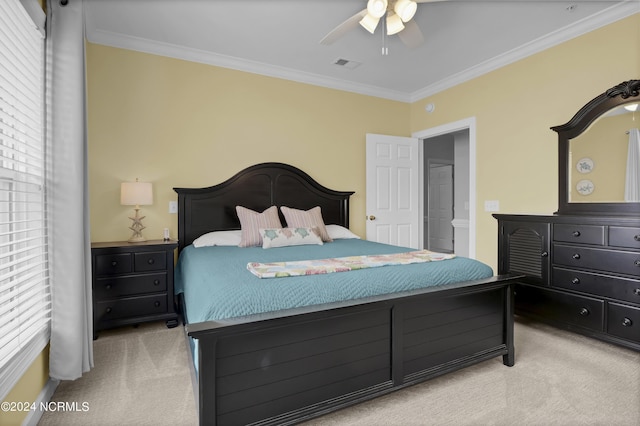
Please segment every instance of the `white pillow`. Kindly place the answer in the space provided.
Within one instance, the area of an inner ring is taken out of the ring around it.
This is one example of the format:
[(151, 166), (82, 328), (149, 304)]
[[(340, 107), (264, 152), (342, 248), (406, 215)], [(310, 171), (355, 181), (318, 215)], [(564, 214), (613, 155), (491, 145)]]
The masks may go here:
[(281, 228), (261, 229), (259, 230), (262, 240), (264, 249), (278, 247), (305, 245), (324, 245), (318, 228), (307, 228), (301, 227), (299, 228)]
[(241, 230), (231, 230), (227, 231), (216, 231), (205, 234), (199, 237), (192, 242), (193, 246), (197, 248), (201, 247), (212, 246), (239, 246), (241, 239)]
[(330, 225), (326, 225), (326, 229), (329, 235), (333, 239), (360, 239), (360, 237), (352, 232), (348, 229), (339, 225), (332, 224)]

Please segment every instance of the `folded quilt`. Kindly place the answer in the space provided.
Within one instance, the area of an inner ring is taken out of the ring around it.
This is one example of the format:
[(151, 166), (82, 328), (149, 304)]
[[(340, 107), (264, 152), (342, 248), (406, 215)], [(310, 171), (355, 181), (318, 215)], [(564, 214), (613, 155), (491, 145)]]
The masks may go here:
[(296, 276), (324, 274), (395, 265), (403, 265), (451, 259), (456, 255), (438, 253), (426, 250), (390, 254), (353, 256), (323, 259), (282, 262), (273, 262), (265, 263), (251, 262), (247, 264), (247, 269), (259, 278), (289, 277)]

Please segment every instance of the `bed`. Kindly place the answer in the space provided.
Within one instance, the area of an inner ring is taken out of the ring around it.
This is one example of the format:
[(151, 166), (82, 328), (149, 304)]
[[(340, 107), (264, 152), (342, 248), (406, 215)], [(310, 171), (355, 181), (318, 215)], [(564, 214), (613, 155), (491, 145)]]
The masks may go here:
[[(294, 424), (500, 355), (505, 366), (514, 366), (512, 286), (517, 276), (494, 276), (490, 268), (472, 259), (435, 257), (400, 266), (368, 267), (352, 271), (280, 277), (258, 276), (261, 267), (273, 267), (272, 262), (340, 259), (363, 255), (388, 260), (418, 253), (413, 250), (360, 240), (349, 235), (349, 199), (353, 192), (330, 190), (296, 167), (280, 163), (263, 163), (246, 168), (224, 182), (207, 188), (174, 188), (178, 195), (178, 223), (179, 255), (176, 271), (176, 291), (190, 344), (196, 380), (199, 421), (201, 425)], [(210, 245), (196, 248), (204, 236), (241, 229), (236, 205), (259, 213), (275, 205), (282, 225), (287, 225), (282, 206), (306, 212), (318, 208), (334, 241), (315, 244), (272, 248)], [(254, 262), (258, 267), (251, 272), (246, 268)]]

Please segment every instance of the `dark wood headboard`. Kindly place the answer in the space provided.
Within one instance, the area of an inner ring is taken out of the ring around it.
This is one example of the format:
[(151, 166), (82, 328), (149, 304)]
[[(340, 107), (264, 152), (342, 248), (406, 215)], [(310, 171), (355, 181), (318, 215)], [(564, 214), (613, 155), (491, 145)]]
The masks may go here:
[[(335, 191), (321, 185), (303, 171), (293, 166), (281, 163), (269, 162), (248, 167), (222, 183), (207, 188), (174, 188), (178, 195), (178, 229), (179, 251), (207, 232), (226, 230), (241, 229), (235, 207), (239, 205), (260, 212), (273, 205), (278, 207), (283, 206), (306, 210), (317, 206), (321, 207), (323, 218), (326, 224), (337, 224), (349, 228), (349, 197), (355, 192), (351, 191)], [(287, 226), (280, 212), (282, 226)]]

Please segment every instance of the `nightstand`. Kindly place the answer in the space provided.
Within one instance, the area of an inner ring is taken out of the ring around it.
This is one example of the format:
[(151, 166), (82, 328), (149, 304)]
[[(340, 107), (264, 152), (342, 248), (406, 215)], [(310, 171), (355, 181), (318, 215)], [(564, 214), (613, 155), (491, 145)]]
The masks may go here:
[(151, 321), (165, 320), (168, 328), (178, 326), (178, 318), (174, 304), (174, 252), (177, 247), (177, 241), (150, 240), (145, 242), (131, 243), (125, 241), (92, 243), (92, 275), (93, 297), (94, 336), (95, 339), (99, 330)]

